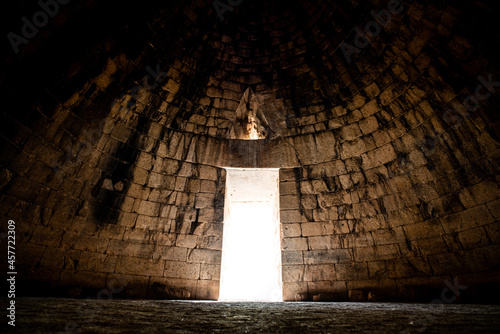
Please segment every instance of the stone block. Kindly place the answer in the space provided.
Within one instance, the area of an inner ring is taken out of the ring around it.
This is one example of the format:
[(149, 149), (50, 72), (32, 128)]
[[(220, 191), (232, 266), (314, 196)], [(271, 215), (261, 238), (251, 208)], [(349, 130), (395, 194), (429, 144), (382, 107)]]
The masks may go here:
[(171, 246), (164, 246), (160, 248), (159, 249), (158, 244), (156, 247), (156, 251), (160, 254), (162, 258), (168, 261), (176, 261), (183, 262), (187, 261), (187, 258), (188, 248)]
[(305, 265), (304, 280), (305, 281), (311, 282), (316, 281), (332, 281), (336, 280), (335, 268), (333, 264), (324, 264), (320, 265)]
[(337, 298), (341, 299), (343, 295), (347, 295), (347, 289), (346, 282), (340, 281), (319, 281), (315, 282), (307, 282), (308, 286), (308, 292), (309, 296), (316, 296), (321, 299), (318, 295), (329, 295), (333, 294), (333, 299), (328, 301), (335, 300)]
[(211, 280), (218, 281), (220, 280), (220, 276), (221, 266), (218, 264), (203, 264), (205, 263), (201, 264), (200, 273), (200, 279), (203, 280)]
[(402, 259), (394, 259), (386, 262), (388, 271), (388, 278), (414, 277), (423, 276), (423, 277), (430, 276), (432, 272), (428, 262), (426, 258), (414, 257), (410, 257)]
[(97, 272), (114, 273), (117, 260), (117, 256), (110, 256), (106, 254), (99, 254), (87, 252), (81, 252), (76, 269), (80, 271)]
[(300, 200), (301, 206), (305, 209), (314, 209), (318, 207), (318, 203), (316, 195), (302, 195), (301, 197), (300, 195)]
[(374, 245), (372, 234), (368, 233), (359, 233), (357, 234), (348, 234), (344, 236), (340, 237), (343, 242), (343, 244), (344, 248), (348, 248), (369, 247)]
[(378, 279), (385, 278), (387, 275), (387, 269), (385, 261), (370, 261), (366, 264), (368, 264), (369, 277), (372, 279)]
[(481, 205), (466, 210), (456, 214), (449, 215), (440, 219), (442, 226), (444, 230), (447, 234), (464, 231), (478, 226), (490, 224), (495, 220), (485, 205)]
[(129, 256), (119, 256), (116, 266), (116, 273), (123, 274), (145, 276), (155, 276), (162, 277), (165, 265), (165, 261), (160, 259), (152, 260), (154, 259), (148, 259)]
[(486, 225), (485, 227), (488, 235), (493, 244), (500, 244), (500, 224), (496, 223), (491, 223), (493, 224)]
[(380, 110), (380, 106), (375, 98), (362, 107), (360, 110), (364, 118), (367, 118), (378, 112)]
[(164, 277), (171, 278), (176, 278), (195, 279), (195, 280), (199, 279), (200, 273), (201, 263), (192, 263), (180, 262), (166, 261), (164, 273)]
[(215, 181), (218, 179), (217, 174), (217, 169), (214, 167), (207, 166), (203, 165), (199, 165), (198, 167), (199, 171), (199, 178), (205, 180), (211, 180)]
[(131, 241), (114, 240), (110, 240), (108, 246), (106, 250), (106, 254), (115, 255), (124, 255), (145, 258), (151, 258), (154, 250), (154, 245), (143, 242), (139, 242), (130, 240)]
[(159, 219), (155, 217), (154, 217), (139, 215), (137, 218), (135, 226), (136, 228), (150, 230), (156, 230)]
[(198, 239), (198, 236), (192, 235), (184, 235), (180, 234), (182, 235), (178, 235), (176, 241), (176, 246), (181, 247), (189, 248), (193, 249), (196, 247)]
[(280, 215), (281, 223), (284, 224), (302, 222), (306, 221), (305, 217), (301, 214), (300, 210), (285, 210), (281, 209), (280, 211)]
[(220, 264), (221, 262), (221, 251), (204, 249), (196, 249), (188, 251), (188, 262), (203, 263), (207, 263)]
[(307, 299), (307, 282), (284, 282), (283, 285), (283, 300), (286, 301), (303, 301)]
[(200, 208), (213, 208), (214, 206), (215, 197), (213, 194), (209, 194), (199, 193), (200, 194), (196, 194), (195, 203), (195, 208), (199, 209)]
[(300, 237), (301, 235), (301, 228), (299, 223), (295, 223), (291, 224), (281, 224), (282, 229), (284, 238), (285, 237)]
[(367, 151), (366, 147), (365, 142), (362, 138), (359, 138), (353, 141), (347, 141), (342, 144), (342, 160), (345, 160), (352, 157), (358, 157), (360, 156)]
[(481, 247), (489, 245), (490, 243), (488, 236), (484, 227), (483, 226), (475, 228), (458, 233), (458, 238), (460, 242), (465, 249), (472, 249)]
[(374, 261), (379, 260), (392, 259), (398, 257), (399, 252), (399, 248), (395, 243), (390, 245), (384, 245), (369, 247), (361, 247), (353, 249), (354, 255), (355, 260), (360, 262), (363, 261)]
[(427, 221), (410, 224), (403, 227), (408, 240), (414, 240), (425, 239), (433, 237), (440, 236), (444, 234), (443, 228), (438, 220), (431, 221)]
[(337, 235), (342, 234), (346, 234), (351, 232), (349, 225), (347, 220), (337, 220), (332, 222), (333, 224), (333, 233)]
[(304, 264), (302, 251), (283, 251), (281, 252), (282, 258), (282, 265)]
[(299, 209), (299, 197), (296, 195), (286, 195), (284, 196), (280, 196), (280, 209), (283, 210), (294, 210)]
[(309, 222), (305, 223), (301, 223), (302, 235), (303, 236), (305, 237), (310, 236), (316, 236), (331, 235), (333, 232), (333, 225), (332, 223), (324, 222)]
[(283, 238), (282, 243), (282, 250), (284, 251), (291, 250), (289, 251), (298, 250), (308, 250), (307, 238)]
[(492, 180), (486, 180), (469, 188), (469, 190), (476, 203), (477, 204), (481, 204), (489, 202), (495, 200), (497, 200), (500, 193), (500, 190), (497, 183)]
[(326, 264), (343, 263), (350, 262), (352, 259), (350, 252), (346, 249), (327, 250), (309, 251), (303, 253), (304, 260), (305, 265), (313, 264)]
[(283, 195), (296, 195), (297, 193), (297, 183), (295, 182), (280, 182), (279, 187), (280, 185), (280, 194)]
[(160, 204), (158, 203), (146, 201), (142, 201), (136, 212), (140, 215), (152, 216), (153, 217), (158, 217), (159, 215)]
[(283, 265), (282, 268), (282, 281), (285, 282), (299, 282), (303, 280), (304, 276), (304, 265)]
[(400, 196), (394, 195), (391, 195), (383, 197), (383, 203), (384, 207), (387, 212), (394, 211), (398, 211), (404, 208), (405, 205)]
[(360, 137), (362, 134), (360, 129), (357, 123), (354, 123), (354, 124), (343, 126), (340, 131), (340, 135), (342, 139), (342, 141), (351, 141), (355, 139)]
[(149, 239), (150, 232), (144, 229), (134, 228), (133, 229), (129, 229), (125, 230), (123, 238), (124, 241), (129, 241), (129, 240), (141, 242), (144, 242)]
[(74, 250), (81, 250), (95, 253), (99, 253), (103, 254), (106, 250), (108, 246), (109, 240), (96, 237), (82, 235), (78, 237), (78, 238), (73, 246)]
[(204, 193), (216, 193), (216, 183), (215, 181), (205, 180), (201, 180), (201, 192)]
[(200, 235), (200, 236), (198, 240), (198, 244), (199, 248), (213, 250), (221, 251), (222, 249), (222, 237), (216, 236), (208, 236)]
[(361, 130), (361, 132), (365, 135), (372, 133), (378, 130), (379, 126), (377, 119), (373, 116), (367, 118), (362, 120), (359, 122), (359, 126)]
[(330, 208), (330, 207), (342, 205), (347, 203), (351, 203), (351, 198), (350, 194), (346, 191), (338, 191), (334, 193), (327, 193), (319, 194), (318, 197), (318, 201), (321, 208)]
[(364, 280), (369, 278), (368, 271), (368, 267), (366, 262), (355, 262), (347, 264), (339, 263), (334, 265), (336, 274), (334, 280), (345, 281), (360, 280)]
[(448, 251), (448, 248), (445, 242), (441, 236), (437, 237), (433, 237), (433, 238), (417, 240), (412, 242), (412, 248), (416, 247), (418, 251), (418, 254), (425, 256), (435, 254), (444, 253)]
[(375, 245), (382, 245), (398, 243), (402, 242), (406, 242), (406, 237), (402, 227), (396, 227), (392, 229), (382, 229), (376, 230), (371, 232)]
[(308, 240), (309, 250), (322, 250), (336, 248), (332, 243), (332, 236), (318, 236), (314, 237), (308, 237)]

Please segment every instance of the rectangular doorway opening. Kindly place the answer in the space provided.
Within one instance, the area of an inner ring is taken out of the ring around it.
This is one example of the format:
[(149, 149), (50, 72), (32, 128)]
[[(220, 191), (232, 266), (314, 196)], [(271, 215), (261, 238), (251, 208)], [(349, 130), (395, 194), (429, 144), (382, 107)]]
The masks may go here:
[(226, 189), (224, 219), (219, 301), (255, 301), (278, 302), (283, 301), (282, 294), (281, 246), (280, 233), (279, 202), (279, 169), (249, 169), (226, 168)]

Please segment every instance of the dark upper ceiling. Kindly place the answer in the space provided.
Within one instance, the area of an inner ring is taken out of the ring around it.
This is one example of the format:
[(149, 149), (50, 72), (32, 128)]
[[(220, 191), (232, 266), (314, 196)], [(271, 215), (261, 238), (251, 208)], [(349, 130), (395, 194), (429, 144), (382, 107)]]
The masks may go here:
[[(223, 21), (217, 14), (213, 2), (200, 0), (134, 3), (86, 1), (73, 1), (60, 7), (59, 12), (15, 55), (6, 38), (0, 82), (6, 99), (19, 101), (15, 109), (7, 110), (21, 121), (32, 122), (39, 112), (49, 117), (56, 106), (64, 102), (90, 80), (100, 74), (108, 61), (124, 55), (127, 60), (115, 75), (114, 81), (100, 98), (109, 104), (135, 87), (145, 74), (145, 68), (158, 66), (173, 78), (175, 94), (169, 99), (159, 87), (157, 97), (170, 102), (169, 110), (174, 118), (170, 126), (177, 129), (224, 137), (234, 118), (235, 111), (246, 89), (250, 88), (273, 103), (285, 119), (288, 131), (285, 135), (321, 130), (323, 126), (312, 126), (323, 122), (328, 129), (327, 121), (342, 115), (346, 106), (361, 98), (372, 99), (374, 82), (381, 92), (391, 81), (399, 81), (402, 86), (411, 81), (427, 91), (439, 85), (428, 80), (428, 73), (417, 70), (415, 64), (423, 53), (431, 58), (431, 64), (451, 87), (458, 91), (475, 82), (477, 73), (497, 62), (494, 46), (497, 42), (493, 7), (486, 2), (414, 1), (410, 10), (409, 1), (403, 1), (401, 13), (392, 15), (390, 24), (349, 63), (340, 49), (342, 41), (354, 45), (355, 29), (373, 21), (372, 12), (387, 9), (387, 1), (365, 1), (243, 1), (231, 11), (225, 12)], [(15, 4), (4, 22), (6, 32), (20, 33), (22, 23), (20, 18), (40, 11), (39, 4), (26, 1)], [(194, 114), (213, 118), (218, 130), (213, 134), (199, 128), (191, 131), (189, 124)], [(101, 101), (91, 101), (102, 108)]]

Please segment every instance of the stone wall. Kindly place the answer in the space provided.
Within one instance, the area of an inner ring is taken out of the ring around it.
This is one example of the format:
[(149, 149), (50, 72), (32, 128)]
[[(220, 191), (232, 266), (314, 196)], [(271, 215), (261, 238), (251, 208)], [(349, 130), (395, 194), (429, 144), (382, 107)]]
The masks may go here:
[[(16, 221), (19, 281), (25, 294), (95, 296), (103, 287), (125, 297), (218, 299), (225, 177), (224, 167), (256, 167), (281, 168), (280, 177), (284, 296), (286, 300), (430, 300), (439, 297), (445, 281), (455, 279), (468, 288), (462, 297), (476, 302), (498, 289), (500, 263), (498, 166), (499, 148), (498, 117), (500, 73), (498, 67), (496, 20), (488, 2), (463, 3), (403, 0), (387, 26), (347, 58), (341, 48), (343, 42), (355, 46), (357, 28), (375, 21), (371, 13), (390, 8), (387, 1), (252, 2), (241, 4), (220, 21), (210, 1), (189, 1), (133, 7), (110, 0), (105, 4), (77, 1), (61, 8), (55, 19), (17, 53), (2, 56), (1, 96), (7, 102), (1, 112), (0, 216)], [(277, 121), (265, 140), (229, 140), (231, 125), (238, 121), (236, 111), (248, 87), (264, 101), (272, 101), (259, 117)], [(38, 10), (19, 3), (14, 15)]]

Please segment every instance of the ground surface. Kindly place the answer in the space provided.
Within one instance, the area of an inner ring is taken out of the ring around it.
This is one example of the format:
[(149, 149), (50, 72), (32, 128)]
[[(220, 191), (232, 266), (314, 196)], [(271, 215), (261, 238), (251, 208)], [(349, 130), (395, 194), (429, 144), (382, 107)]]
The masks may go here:
[(15, 332), (20, 333), (190, 333), (379, 333), (500, 333), (500, 306), (472, 305), (369, 303), (246, 303), (122, 300), (93, 300), (26, 298), (17, 298), (16, 303), (17, 307)]

